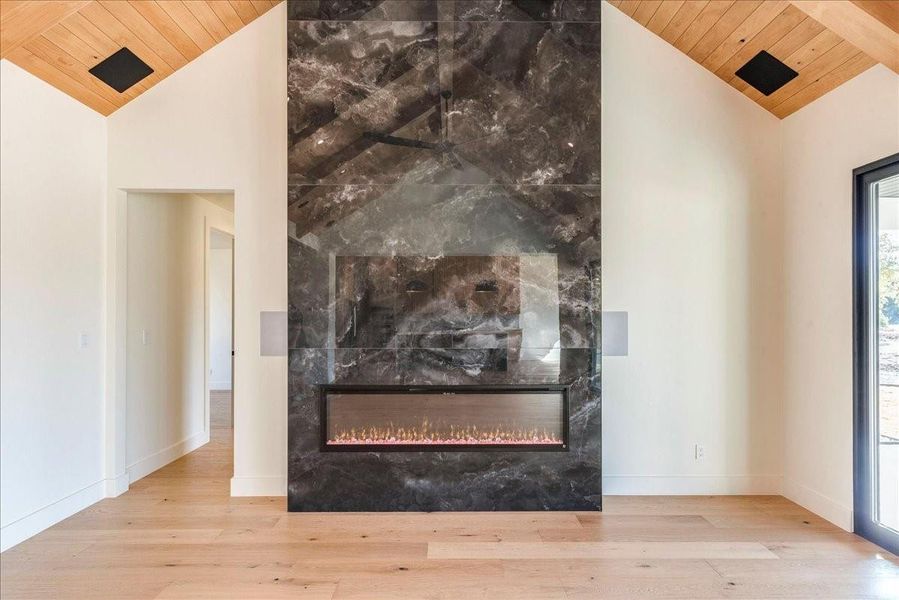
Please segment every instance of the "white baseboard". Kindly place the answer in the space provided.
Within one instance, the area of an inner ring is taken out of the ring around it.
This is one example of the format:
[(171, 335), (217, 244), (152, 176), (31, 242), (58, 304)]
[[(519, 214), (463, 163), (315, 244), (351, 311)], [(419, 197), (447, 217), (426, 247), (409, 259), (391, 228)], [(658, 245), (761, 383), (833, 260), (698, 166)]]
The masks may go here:
[(285, 496), (287, 492), (287, 483), (285, 478), (281, 477), (233, 477), (231, 480), (231, 496)]
[(854, 513), (853, 508), (847, 507), (836, 501), (806, 486), (785, 478), (783, 495), (787, 498), (841, 528), (850, 532), (854, 530)]
[(132, 483), (140, 479), (188, 453), (206, 444), (209, 440), (209, 431), (203, 431), (195, 434), (134, 463), (127, 467), (128, 481)]
[(607, 495), (780, 495), (782, 487), (782, 477), (778, 475), (689, 475), (679, 476), (657, 475), (603, 475), (602, 480), (603, 484), (602, 494)]
[(0, 551), (4, 551), (37, 534), (51, 526), (86, 508), (105, 497), (106, 480), (100, 480), (3, 526), (0, 530)]
[(105, 497), (111, 498), (112, 497), (116, 497), (127, 491), (129, 487), (129, 476), (127, 471), (113, 478), (108, 478), (104, 480), (105, 486)]
[(209, 389), (212, 391), (231, 391), (231, 380), (226, 380), (224, 381), (209, 381)]

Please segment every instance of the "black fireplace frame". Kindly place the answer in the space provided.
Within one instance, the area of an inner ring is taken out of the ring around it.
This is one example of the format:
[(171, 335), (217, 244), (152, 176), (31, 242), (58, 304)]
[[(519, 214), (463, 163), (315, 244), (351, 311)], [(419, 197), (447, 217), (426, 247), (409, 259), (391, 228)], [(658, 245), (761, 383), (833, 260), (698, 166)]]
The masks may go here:
[[(318, 385), (320, 394), (320, 452), (465, 452), (482, 451), (525, 452), (568, 452), (570, 447), (569, 428), (569, 384), (553, 384), (461, 385), (330, 384)], [(351, 444), (342, 445), (326, 443), (328, 435), (328, 392), (357, 393), (441, 393), (445, 394), (468, 393), (535, 393), (560, 392), (562, 397), (562, 445), (530, 444), (404, 444), (400, 445), (370, 444)]]

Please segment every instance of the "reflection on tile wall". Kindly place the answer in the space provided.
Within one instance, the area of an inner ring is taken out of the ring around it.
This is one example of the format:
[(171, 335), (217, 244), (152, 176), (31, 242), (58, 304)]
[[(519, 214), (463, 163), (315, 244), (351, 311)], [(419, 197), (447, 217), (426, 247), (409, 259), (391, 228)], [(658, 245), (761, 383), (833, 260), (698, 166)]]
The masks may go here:
[[(600, 507), (600, 391), (598, 365), (600, 297), (600, 4), (589, 0), (296, 0), (288, 3), (289, 275), (289, 509), (294, 510), (594, 510)], [(325, 383), (463, 384), (570, 383), (570, 452), (320, 453), (318, 385)]]

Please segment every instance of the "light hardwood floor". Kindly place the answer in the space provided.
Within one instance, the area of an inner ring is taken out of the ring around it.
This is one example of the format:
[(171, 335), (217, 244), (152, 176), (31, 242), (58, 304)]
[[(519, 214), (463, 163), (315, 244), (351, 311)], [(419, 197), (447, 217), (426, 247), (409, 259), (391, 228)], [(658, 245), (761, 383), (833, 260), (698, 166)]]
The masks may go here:
[[(228, 494), (231, 471), (231, 430), (218, 426), (209, 444), (132, 485), (125, 495), (99, 503), (0, 555), (0, 596), (5, 600), (21, 598), (85, 599), (280, 598), (329, 599), (563, 600), (609, 598), (899, 598), (899, 560), (889, 553), (837, 528), (781, 497), (606, 497), (604, 513), (477, 513), (287, 514), (284, 498), (230, 498)], [(213, 411), (213, 424), (228, 424)]]

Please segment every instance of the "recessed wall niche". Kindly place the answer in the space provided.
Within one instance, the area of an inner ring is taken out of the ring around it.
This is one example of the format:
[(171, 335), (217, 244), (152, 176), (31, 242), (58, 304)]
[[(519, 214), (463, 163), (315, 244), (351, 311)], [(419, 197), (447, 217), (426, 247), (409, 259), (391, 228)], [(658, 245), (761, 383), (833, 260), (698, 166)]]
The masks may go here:
[[(452, 510), (596, 510), (601, 507), (599, 330), (600, 300), (600, 39), (599, 2), (480, 0), (400, 2), (289, 1), (288, 5), (289, 279), (289, 509), (307, 511)], [(364, 392), (325, 403), (323, 393), (344, 388)], [(369, 443), (362, 451), (336, 451)]]

